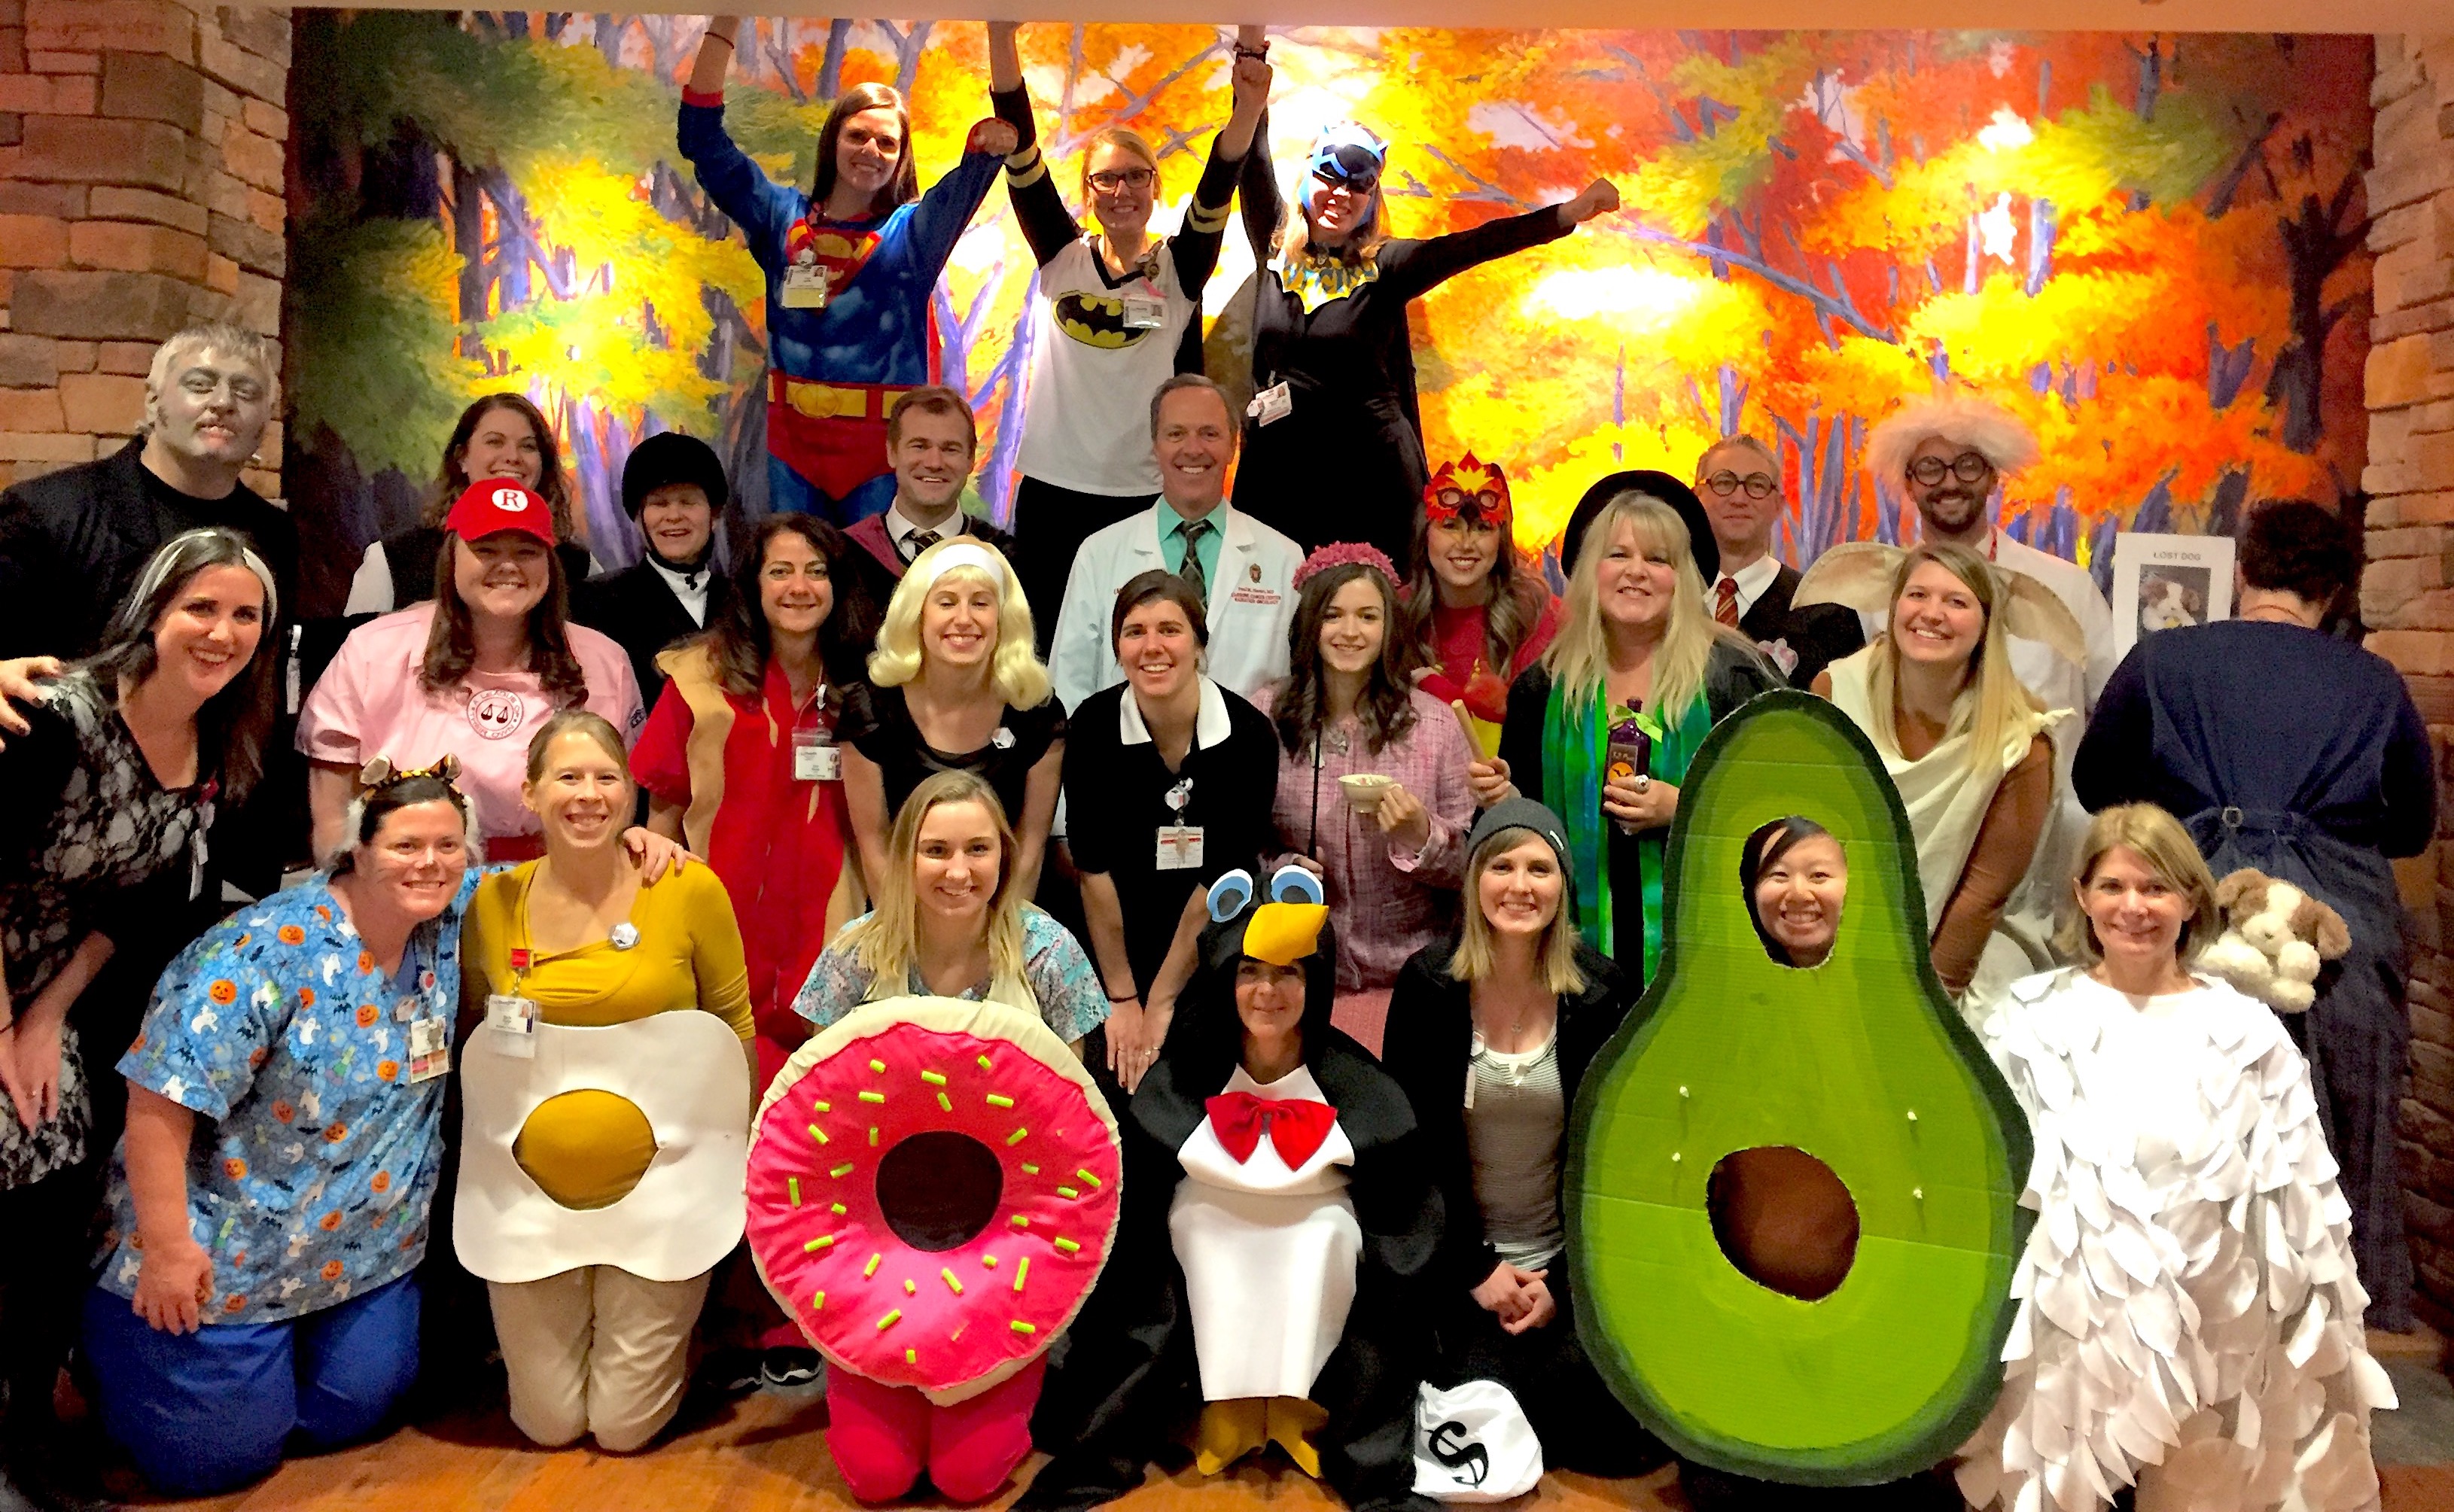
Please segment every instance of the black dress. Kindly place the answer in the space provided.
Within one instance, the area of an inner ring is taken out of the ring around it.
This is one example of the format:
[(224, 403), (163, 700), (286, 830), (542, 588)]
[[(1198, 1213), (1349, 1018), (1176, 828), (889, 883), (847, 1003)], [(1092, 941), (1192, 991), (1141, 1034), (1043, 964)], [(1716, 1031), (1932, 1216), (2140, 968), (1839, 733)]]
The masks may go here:
[(1061, 703), (1053, 696), (1031, 710), (1006, 709), (989, 743), (971, 753), (949, 754), (926, 745), (912, 718), (902, 687), (877, 689), (857, 681), (843, 689), (843, 709), (837, 736), (877, 766), (883, 778), (889, 825), (915, 787), (935, 773), (958, 769), (978, 775), (994, 789), (1010, 824), (1019, 828), (1031, 770), (1068, 731)]
[(2146, 635), (2111, 676), (2074, 759), (2074, 791), (2090, 812), (2123, 801), (2153, 801), (2184, 821), (2217, 877), (2249, 866), (2299, 887), (2337, 910), (2349, 925), (2350, 954), (2321, 977), (2316, 1005), (2283, 1019), (2304, 1054), (2352, 1218), (2354, 1249), (2374, 1328), (2410, 1329), (2412, 1277), (2397, 1157), (2397, 1115), (2409, 1062), (2404, 912), (2388, 858), (2421, 854), (2435, 832), (2437, 791), (2427, 729), (2394, 667), (2361, 647), (2297, 625), (2234, 620)]
[[(1545, 803), (1542, 728), (1553, 683), (1548, 669), (1539, 661), (1518, 676), (1510, 688), (1499, 754), (1508, 766), (1510, 779), (1521, 795)], [(1608, 824), (1607, 848), (1618, 963), (1628, 976), (1630, 998), (1640, 995), (1644, 986), (1641, 947), (1643, 917), (1638, 838), (1597, 814), (1580, 821)], [(1759, 656), (1718, 639), (1709, 654), (1704, 691), (1709, 720), (1717, 724), (1752, 697), (1783, 686), (1777, 673)], [(1581, 817), (1563, 814), (1559, 817), (1573, 828)]]
[(1559, 238), (1574, 229), (1556, 205), (1430, 239), (1391, 239), (1381, 244), (1342, 292), (1313, 300), (1285, 289), (1270, 245), (1286, 207), (1269, 157), (1266, 115), (1244, 162), (1240, 205), (1257, 263), (1251, 376), (1257, 393), (1283, 381), (1291, 390), (1292, 413), (1266, 426), (1248, 416), (1233, 503), (1310, 550), (1328, 541), (1368, 541), (1400, 564), (1410, 559), (1414, 517), (1429, 474), (1420, 430), (1407, 325), (1408, 302), (1473, 266)]
[[(1071, 853), (1077, 871), (1110, 877), (1122, 911), (1127, 952), (1137, 991), (1147, 993), (1171, 947), (1189, 897), (1230, 869), (1253, 870), (1276, 843), (1272, 816), (1279, 761), (1275, 733), (1267, 718), (1245, 699), (1204, 679), (1204, 700), (1218, 699), (1204, 721), (1226, 728), (1217, 739), (1199, 730), (1179, 769), (1170, 772), (1147, 735), (1130, 745), (1122, 738), (1122, 706), (1132, 690), (1120, 683), (1083, 699), (1071, 720), (1064, 777)], [(1167, 825), (1199, 826), (1204, 833), (1200, 866), (1162, 871), (1157, 868), (1157, 832)], [(1166, 794), (1189, 781), (1181, 811), (1168, 806)]]
[[(1431, 1179), (1440, 1190), (1447, 1221), (1431, 1280), (1438, 1294), (1433, 1315), (1439, 1349), (1434, 1380), (1444, 1386), (1477, 1379), (1497, 1380), (1517, 1398), (1542, 1444), (1545, 1465), (1607, 1476), (1636, 1473), (1665, 1457), (1659, 1444), (1618, 1403), (1590, 1363), (1579, 1341), (1565, 1252), (1548, 1264), (1545, 1282), (1559, 1307), (1559, 1316), (1542, 1327), (1512, 1336), (1470, 1295), (1499, 1264), (1499, 1253), (1487, 1241), (1475, 1181), (1460, 1086), (1471, 1071), (1474, 1034), (1470, 985), (1449, 975), (1458, 941), (1455, 937), (1417, 953), (1402, 968), (1393, 991), (1381, 1062), (1407, 1096), (1418, 1127), (1418, 1144)], [(1618, 965), (1579, 943), (1575, 957), (1587, 985), (1559, 999), (1554, 1041), (1563, 1114), (1572, 1112), (1584, 1073), (1600, 1046), (1619, 1026), (1632, 1003)]]

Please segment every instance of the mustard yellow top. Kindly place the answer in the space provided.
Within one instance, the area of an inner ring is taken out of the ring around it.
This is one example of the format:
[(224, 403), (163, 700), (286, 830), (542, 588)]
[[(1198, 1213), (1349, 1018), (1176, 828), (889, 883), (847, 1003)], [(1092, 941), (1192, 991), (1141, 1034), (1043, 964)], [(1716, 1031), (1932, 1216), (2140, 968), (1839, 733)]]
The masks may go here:
[[(604, 940), (534, 958), (524, 971), (512, 968), (512, 951), (529, 938), (522, 908), (537, 863), (529, 862), (484, 878), (468, 908), (463, 933), (464, 1007), (479, 1012), (487, 995), (514, 995), (534, 1000), (546, 1023), (590, 1028), (630, 1022), (661, 1012), (700, 1009), (718, 1015), (746, 1043), (754, 1034), (741, 936), (726, 890), (709, 868), (696, 864), (640, 886), (627, 919), (639, 935), (629, 950)], [(567, 1092), (538, 1106), (515, 1141), (514, 1158), (548, 1195), (569, 1208), (608, 1206), (629, 1193), (654, 1157), (655, 1141), (645, 1116), (615, 1089)]]

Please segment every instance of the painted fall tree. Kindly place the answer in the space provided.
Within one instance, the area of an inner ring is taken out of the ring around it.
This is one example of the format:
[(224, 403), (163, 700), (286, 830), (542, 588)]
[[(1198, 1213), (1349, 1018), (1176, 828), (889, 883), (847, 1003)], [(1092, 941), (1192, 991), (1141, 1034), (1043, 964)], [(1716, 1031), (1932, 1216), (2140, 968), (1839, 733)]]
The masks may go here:
[[(1984, 33), (1468, 32), (1302, 29), (1277, 37), (1273, 146), (1285, 177), (1319, 125), (1351, 116), (1391, 139), (1390, 204), (1398, 234), (1430, 235), (1566, 197), (1598, 174), (1619, 182), (1628, 209), (1562, 241), (1458, 278), (1419, 303), (1414, 327), (1427, 443), (1435, 458), (1472, 446), (1519, 477), (1520, 539), (1547, 542), (1587, 483), (1619, 465), (1686, 470), (1710, 439), (1742, 429), (1778, 444), (1796, 503), (1778, 544), (1795, 561), (1853, 536), (1899, 536), (1901, 501), (1858, 467), (1865, 428), (1900, 399), (1944, 382), (1977, 384), (2029, 416), (2048, 454), (2002, 501), (2013, 532), (2086, 560), (2120, 528), (2222, 529), (2248, 497), (2345, 492), (2361, 467), (2357, 392), (2367, 273), (2359, 188), (2369, 44), (2361, 38)], [(316, 510), (336, 559), (412, 512), (453, 413), (476, 392), (516, 386), (543, 403), (563, 433), (600, 556), (619, 562), (638, 549), (618, 513), (618, 468), (638, 436), (675, 428), (717, 440), (754, 514), (763, 508), (763, 305), (758, 272), (674, 150), (674, 106), (703, 25), (694, 17), (478, 10), (439, 16), (303, 11), (298, 223), (292, 494)], [(988, 100), (977, 24), (762, 18), (745, 29), (728, 97), (730, 129), (773, 175), (806, 183), (825, 103), (849, 83), (880, 79), (909, 93), (923, 182), (949, 167)], [(1170, 227), (1227, 111), (1228, 33), (1216, 28), (1043, 25), (1021, 33), (1025, 70), (1058, 184), (1075, 200), (1083, 142), (1111, 123), (1140, 130), (1161, 152)], [(1022, 410), (1036, 271), (998, 190), (958, 248), (935, 302), (944, 369), (982, 414), (981, 506), (1006, 508)], [(1251, 254), (1233, 229), (1208, 295), (1213, 376), (1238, 387)]]

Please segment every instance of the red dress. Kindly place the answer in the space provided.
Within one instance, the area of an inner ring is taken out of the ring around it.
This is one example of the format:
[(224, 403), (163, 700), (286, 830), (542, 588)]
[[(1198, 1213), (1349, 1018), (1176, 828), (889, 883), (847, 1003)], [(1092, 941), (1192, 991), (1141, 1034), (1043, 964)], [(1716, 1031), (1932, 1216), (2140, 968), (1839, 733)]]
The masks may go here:
[(830, 936), (830, 906), (847, 878), (844, 863), (850, 828), (841, 783), (795, 780), (791, 735), (797, 716), (783, 671), (771, 659), (758, 701), (737, 697), (714, 683), (706, 652), (692, 647), (659, 659), (669, 677), (632, 756), (633, 776), (654, 798), (683, 807), (685, 839), (709, 863), (729, 891), (744, 941), (762, 1088), (808, 1036), (811, 1026), (793, 1010), (793, 1001)]
[(1488, 726), (1478, 742), (1485, 758), (1497, 749), (1498, 728), (1505, 716), (1508, 688), (1518, 674), (1539, 658), (1559, 629), (1559, 600), (1545, 592), (1542, 611), (1507, 669), (1493, 669), (1487, 665), (1486, 607), (1451, 608), (1436, 605), (1433, 612), (1433, 639), (1438, 666), (1419, 683), (1424, 691), (1444, 703), (1462, 700), (1478, 726)]

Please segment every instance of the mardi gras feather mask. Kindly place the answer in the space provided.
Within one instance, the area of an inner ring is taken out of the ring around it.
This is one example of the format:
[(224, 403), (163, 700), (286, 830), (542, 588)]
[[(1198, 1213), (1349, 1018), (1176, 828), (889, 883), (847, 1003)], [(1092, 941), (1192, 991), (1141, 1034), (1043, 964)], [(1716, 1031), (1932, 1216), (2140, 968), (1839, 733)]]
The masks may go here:
[(1504, 530), (1513, 516), (1508, 482), (1499, 466), (1481, 462), (1469, 451), (1458, 460), (1442, 463), (1425, 489), (1424, 503), (1429, 520), (1436, 525), (1482, 524)]

